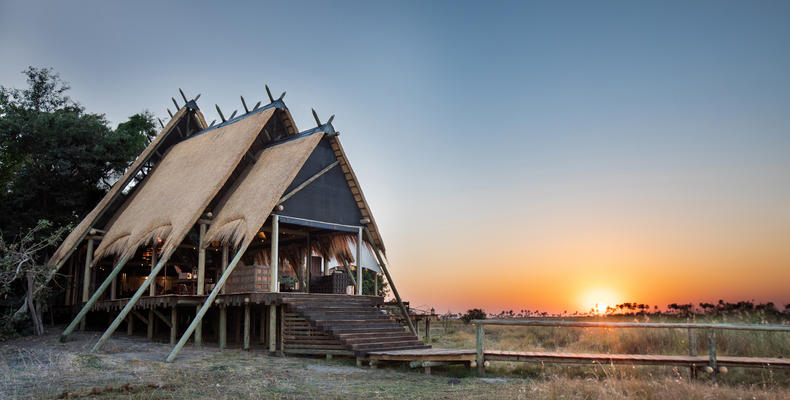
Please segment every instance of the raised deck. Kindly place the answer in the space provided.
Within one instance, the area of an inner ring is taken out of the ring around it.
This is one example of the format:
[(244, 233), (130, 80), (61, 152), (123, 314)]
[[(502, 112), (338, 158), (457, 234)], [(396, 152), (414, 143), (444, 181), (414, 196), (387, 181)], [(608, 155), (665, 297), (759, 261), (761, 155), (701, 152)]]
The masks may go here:
[[(218, 343), (220, 348), (226, 347), (229, 341), (241, 344), (245, 350), (251, 347), (251, 338), (260, 337), (258, 343), (269, 349), (284, 354), (327, 355), (338, 355), (364, 357), (371, 351), (411, 349), (423, 349), (429, 347), (382, 311), (383, 297), (290, 292), (274, 293), (253, 293), (221, 294), (217, 296), (210, 315), (206, 321), (206, 330), (203, 336), (210, 337)], [(161, 295), (143, 297), (134, 305), (127, 321), (127, 334), (134, 334), (136, 320), (146, 325), (149, 339), (163, 336), (156, 333), (157, 326), (166, 325), (170, 332), (171, 344), (180, 333), (197, 308), (208, 297), (201, 295)], [(126, 306), (129, 299), (96, 301), (90, 311), (113, 315)], [(276, 307), (276, 332), (272, 334), (269, 321), (271, 314), (270, 307)], [(148, 317), (140, 313), (141, 310), (148, 310)]]

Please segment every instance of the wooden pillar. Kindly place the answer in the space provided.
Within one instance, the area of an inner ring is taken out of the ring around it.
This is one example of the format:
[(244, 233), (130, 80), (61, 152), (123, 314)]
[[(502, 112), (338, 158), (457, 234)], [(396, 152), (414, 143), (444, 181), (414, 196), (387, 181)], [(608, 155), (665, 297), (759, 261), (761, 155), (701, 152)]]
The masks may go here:
[[(696, 330), (692, 328), (688, 328), (688, 336), (689, 356), (697, 356), (697, 339)], [(696, 366), (692, 365), (690, 368), (690, 378), (695, 380), (697, 373)]]
[(279, 306), (279, 321), (278, 342), (279, 352), (281, 356), (284, 356), (285, 326), (285, 311), (287, 305), (283, 304)]
[(379, 295), (378, 283), (379, 275), (377, 271), (374, 275), (374, 291), (372, 295), (377, 296)]
[[(221, 262), (221, 274), (225, 274), (224, 273), (228, 265), (229, 250), (229, 246), (226, 242), (224, 245), (223, 243)], [(225, 290), (224, 286), (223, 286), (220, 291), (221, 294), (225, 294)]]
[(305, 280), (304, 287), (304, 293), (310, 293), (310, 283), (312, 264), (312, 247), (311, 238), (309, 230), (307, 232), (307, 254), (305, 266), (306, 271), (303, 275)]
[(357, 295), (363, 295), (363, 269), (361, 263), (361, 253), (363, 241), (362, 236), (362, 227), (359, 227), (358, 232), (357, 238), (356, 253), (357, 279)]
[(427, 317), (425, 321), (425, 342), (426, 344), (430, 344), (431, 340), (430, 333), (430, 317)]
[(204, 295), (205, 273), (205, 265), (206, 251), (205, 247), (206, 224), (200, 224), (199, 233), (198, 260), (198, 269), (197, 284), (196, 295)]
[(127, 335), (131, 336), (134, 332), (134, 316), (130, 313), (127, 317)]
[(227, 312), (225, 304), (221, 304), (219, 311), (219, 348), (224, 349), (227, 344)]
[(116, 300), (117, 296), (116, 297), (117, 287), (117, 276), (112, 279), (110, 289), (110, 300)]
[(268, 323), (268, 349), (270, 353), (275, 353), (276, 349), (277, 339), (277, 331), (276, 327), (277, 323), (277, 305), (273, 304), (268, 305), (269, 310)]
[(177, 307), (173, 306), (171, 310), (171, 317), (170, 344), (175, 344), (177, 339), (178, 325), (178, 320)]
[(65, 303), (66, 306), (72, 305), (71, 296), (73, 285), (72, 283), (74, 275), (74, 258), (70, 256), (69, 263), (69, 268), (67, 277), (66, 282)]
[(155, 317), (153, 308), (152, 307), (149, 311), (148, 316), (147, 333), (147, 337), (150, 341), (153, 337), (154, 331), (154, 324), (156, 323), (156, 319)]
[(244, 312), (244, 335), (243, 350), (249, 350), (250, 346), (250, 304), (246, 301), (249, 299), (245, 299)]
[(270, 291), (274, 293), (279, 292), (278, 272), (279, 268), (278, 263), (278, 251), (279, 229), (279, 215), (272, 215), (271, 245), (270, 277)]
[[(93, 239), (88, 239), (87, 246), (84, 269), (83, 282), (82, 299), (82, 303), (87, 303), (90, 297), (91, 268), (91, 266), (93, 259), (93, 255), (94, 243)], [(83, 318), (80, 323), (80, 330), (84, 332), (87, 318)]]
[(234, 343), (241, 343), (242, 325), (242, 317), (241, 319), (242, 310), (238, 309), (232, 312), (234, 324), (233, 322), (234, 336)]
[(259, 318), (260, 325), (259, 330), (259, 344), (267, 346), (266, 336), (267, 318), (268, 315), (265, 304), (261, 310)]
[(484, 363), (484, 327), (481, 323), (476, 326), (477, 335), (476, 336), (476, 352), (477, 374), (483, 376), (485, 368)]

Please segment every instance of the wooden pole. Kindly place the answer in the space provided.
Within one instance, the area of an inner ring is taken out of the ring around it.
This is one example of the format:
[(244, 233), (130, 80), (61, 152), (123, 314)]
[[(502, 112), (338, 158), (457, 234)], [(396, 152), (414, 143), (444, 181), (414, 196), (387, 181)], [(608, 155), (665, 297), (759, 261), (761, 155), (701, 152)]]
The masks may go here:
[[(152, 246), (151, 267), (151, 275), (147, 279), (152, 281), (149, 285), (149, 296), (152, 297), (156, 295), (156, 274), (152, 274), (155, 268), (157, 263), (156, 262), (157, 242), (155, 240)], [(154, 312), (153, 307), (149, 311), (148, 316), (147, 333), (147, 337), (150, 341), (153, 337), (155, 320), (154, 319)]]
[(277, 322), (277, 305), (273, 304), (268, 305), (269, 310), (269, 314), (268, 321), (269, 319), (268, 337), (268, 349), (271, 354), (274, 354), (276, 350), (277, 340), (277, 328), (276, 330)]
[(134, 316), (130, 314), (127, 318), (127, 335), (132, 336), (134, 331)]
[(425, 321), (425, 342), (426, 344), (430, 344), (431, 340), (430, 327), (430, 322), (431, 320), (429, 316)]
[(178, 343), (171, 352), (166, 361), (171, 362), (174, 360), (178, 353), (195, 330), (197, 325), (201, 323), (203, 317), (210, 307), (218, 295), (228, 278), (235, 268), (250, 243), (248, 241), (241, 246), (231, 262), (213, 289), (190, 325), (184, 333)]
[[(688, 328), (688, 336), (689, 356), (697, 356), (697, 339), (696, 330), (692, 328)], [(692, 379), (696, 378), (696, 366), (692, 365), (690, 368), (690, 376)]]
[(244, 339), (243, 348), (245, 350), (250, 350), (250, 305), (246, 298), (245, 300), (244, 311), (244, 334), (243, 341)]
[(352, 282), (352, 284), (355, 288), (356, 293), (357, 281), (347, 261), (345, 259), (341, 261), (348, 274)]
[[(229, 251), (229, 246), (226, 242), (226, 244), (224, 244), (222, 249), (221, 266), (221, 273), (224, 275), (228, 265)], [(221, 294), (225, 294), (225, 289), (224, 286), (221, 290)]]
[[(91, 266), (93, 258), (94, 240), (92, 239), (88, 239), (87, 244), (86, 256), (85, 260), (83, 280), (82, 299), (82, 303), (86, 303), (90, 297)], [(80, 331), (85, 331), (85, 321), (83, 318), (80, 322)]]
[(206, 224), (200, 224), (199, 235), (198, 258), (198, 269), (197, 284), (196, 295), (204, 295), (205, 273), (205, 267), (206, 251), (205, 247)]
[(285, 322), (285, 308), (286, 308), (285, 304), (279, 305), (279, 324), (278, 339), (279, 355), (284, 357), (284, 350)]
[(378, 282), (379, 276), (378, 272), (376, 272), (374, 276), (374, 291), (373, 295), (376, 296), (380, 295), (379, 294)]
[(117, 284), (117, 276), (113, 278), (112, 282), (111, 280), (110, 295), (110, 300), (116, 300)]
[(270, 291), (274, 293), (279, 292), (278, 271), (278, 259), (279, 221), (279, 215), (272, 215), (271, 247), (270, 276)]
[(155, 277), (164, 266), (175, 249), (171, 249), (163, 255), (161, 260), (156, 265), (154, 269), (144, 281), (113, 322), (103, 334), (99, 341), (95, 344), (91, 350), (91, 352), (97, 351), (109, 338), (113, 334), (120, 324), (126, 317), (142, 296), (144, 292), (148, 289)]
[(380, 266), (387, 279), (404, 317), (407, 322), (410, 331), (416, 336), (416, 329), (402, 300), (394, 284), (394, 282), (384, 262), (380, 252), (368, 228), (364, 226), (364, 230), (373, 249)]
[(305, 293), (310, 293), (310, 285), (312, 266), (312, 243), (310, 233), (308, 229), (307, 234), (307, 257), (305, 278)]
[(149, 311), (148, 315), (147, 332), (147, 337), (150, 341), (153, 337), (154, 331), (154, 324), (156, 323), (153, 306)]
[(358, 281), (357, 290), (357, 295), (363, 295), (363, 272), (361, 262), (361, 251), (363, 240), (363, 236), (362, 227), (359, 227), (358, 231), (355, 258), (356, 256), (357, 276), (357, 283)]
[(484, 326), (481, 324), (477, 324), (476, 327), (477, 334), (476, 337), (476, 352), (477, 374), (481, 377), (484, 373)]
[(107, 278), (94, 293), (93, 295), (86, 303), (74, 319), (59, 337), (60, 342), (64, 342), (78, 324), (80, 324), (89, 310), (106, 289), (110, 282), (120, 271), (128, 260), (128, 258), (122, 258)]
[(266, 310), (266, 306), (264, 305), (260, 313), (259, 318), (259, 344), (266, 345), (266, 318), (267, 314)]
[(227, 342), (227, 310), (225, 304), (221, 304), (219, 311), (219, 348), (222, 349), (226, 348)]
[(717, 360), (715, 340), (715, 329), (708, 329), (709, 356), (709, 364), (712, 369), (712, 376), (715, 378), (717, 374)]
[(173, 306), (171, 310), (171, 316), (170, 321), (171, 319), (170, 334), (170, 344), (174, 344), (176, 343), (178, 328), (178, 317), (177, 306)]

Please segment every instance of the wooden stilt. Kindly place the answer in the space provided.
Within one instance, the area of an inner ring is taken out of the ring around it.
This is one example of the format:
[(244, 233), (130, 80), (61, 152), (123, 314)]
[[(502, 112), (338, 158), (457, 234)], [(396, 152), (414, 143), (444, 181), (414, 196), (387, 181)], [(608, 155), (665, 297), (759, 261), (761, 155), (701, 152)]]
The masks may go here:
[(430, 329), (430, 317), (427, 317), (425, 321), (425, 342), (426, 344), (430, 344), (431, 340)]
[[(91, 268), (92, 261), (93, 259), (94, 241), (93, 239), (87, 239), (87, 246), (84, 269), (83, 277), (82, 300), (83, 303), (87, 303), (90, 297)], [(85, 319), (80, 320), (80, 331), (85, 331)]]
[(134, 332), (134, 316), (131, 314), (127, 316), (127, 335), (132, 336)]
[(243, 350), (249, 350), (250, 346), (250, 306), (247, 301), (244, 306), (244, 335)]
[(279, 306), (279, 326), (278, 339), (279, 355), (284, 357), (285, 351), (284, 339), (285, 333), (285, 311), (287, 305), (283, 304)]
[(259, 321), (260, 325), (259, 330), (259, 344), (266, 346), (266, 329), (267, 317), (266, 306), (264, 305), (261, 310), (259, 317)]
[[(224, 275), (228, 265), (229, 251), (229, 246), (228, 244), (224, 244), (222, 248), (221, 267), (221, 274)], [(222, 286), (220, 294), (225, 294), (225, 288), (223, 287)]]
[(226, 348), (227, 342), (227, 310), (225, 304), (221, 304), (219, 311), (219, 348), (222, 349)]
[(116, 300), (117, 284), (117, 276), (112, 279), (110, 289), (110, 300)]
[(171, 320), (170, 333), (170, 344), (175, 344), (177, 339), (178, 325), (178, 308), (174, 305), (171, 310), (171, 315), (170, 322)]
[(234, 342), (237, 344), (241, 342), (242, 332), (242, 310), (237, 309), (233, 312), (233, 316)]
[[(199, 295), (204, 295), (205, 285), (205, 258), (206, 254), (205, 243), (205, 238), (207, 226), (206, 224), (200, 224), (199, 233), (198, 260), (198, 270), (196, 294)], [(194, 346), (202, 346), (202, 323), (200, 323), (195, 327), (194, 340)], [(196, 314), (199, 309), (199, 305), (196, 309)]]
[(269, 352), (273, 354), (276, 350), (277, 338), (277, 327), (276, 329), (277, 321), (277, 314), (276, 305), (272, 304), (268, 306), (269, 310), (268, 321), (268, 348)]
[(279, 215), (272, 215), (271, 245), (270, 278), (270, 291), (275, 293), (279, 291), (278, 272), (279, 268), (278, 263), (279, 258), (278, 255), (279, 227)]
[(154, 331), (155, 318), (153, 309), (150, 309), (148, 315), (147, 336), (147, 337), (150, 341), (153, 337)]
[(361, 250), (363, 242), (362, 235), (362, 226), (358, 230), (356, 249), (356, 256), (357, 278), (358, 283), (357, 288), (357, 295), (363, 295), (363, 271), (361, 263)]

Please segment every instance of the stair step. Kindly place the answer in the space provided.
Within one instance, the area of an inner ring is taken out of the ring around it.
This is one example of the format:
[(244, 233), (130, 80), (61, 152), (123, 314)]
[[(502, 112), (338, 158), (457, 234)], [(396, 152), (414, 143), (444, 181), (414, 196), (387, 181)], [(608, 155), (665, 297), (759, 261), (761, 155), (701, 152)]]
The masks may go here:
[(398, 333), (394, 334), (383, 334), (375, 336), (359, 337), (343, 337), (337, 338), (347, 344), (353, 344), (374, 342), (383, 341), (411, 340), (418, 340), (416, 337), (410, 334), (403, 334)]
[(401, 340), (395, 340), (377, 339), (361, 343), (356, 343), (350, 345), (354, 350), (376, 348), (382, 347), (386, 347), (416, 345), (425, 345), (420, 341), (413, 338)]
[(364, 354), (369, 352), (382, 351), (406, 350), (419, 349), (424, 349), (431, 348), (431, 346), (422, 344), (423, 345), (414, 345), (394, 346), (382, 347), (367, 349), (355, 349), (354, 351), (358, 353)]

